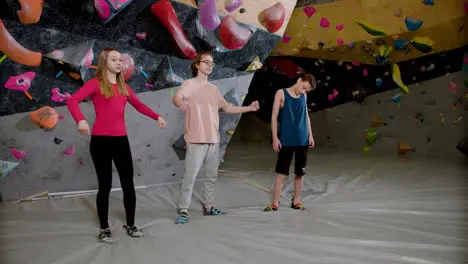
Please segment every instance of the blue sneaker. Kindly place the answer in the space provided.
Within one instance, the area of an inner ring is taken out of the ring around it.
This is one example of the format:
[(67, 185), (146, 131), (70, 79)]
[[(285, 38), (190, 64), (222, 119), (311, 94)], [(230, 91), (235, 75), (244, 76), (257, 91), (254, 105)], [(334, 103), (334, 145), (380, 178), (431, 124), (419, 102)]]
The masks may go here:
[(177, 218), (176, 217), (175, 223), (178, 224), (186, 224), (188, 220), (188, 214), (186, 212), (182, 212), (182, 214), (181, 212)]
[(216, 207), (211, 207), (209, 210), (204, 207), (203, 208), (203, 213), (205, 216), (212, 215), (223, 215), (227, 213), (225, 212), (224, 212), (220, 210), (215, 208)]

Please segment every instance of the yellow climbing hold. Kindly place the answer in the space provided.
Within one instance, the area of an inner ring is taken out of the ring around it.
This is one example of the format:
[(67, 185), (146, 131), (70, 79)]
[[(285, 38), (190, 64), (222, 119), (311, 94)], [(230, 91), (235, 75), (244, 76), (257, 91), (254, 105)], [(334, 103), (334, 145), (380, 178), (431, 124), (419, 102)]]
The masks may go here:
[(384, 36), (388, 35), (384, 32), (384, 30), (379, 28), (376, 26), (370, 24), (363, 21), (357, 20), (356, 23), (368, 33), (373, 36)]
[(434, 41), (427, 37), (414, 37), (411, 41), (412, 46), (421, 52), (424, 53), (428, 53), (432, 51), (433, 49)]
[(257, 55), (252, 62), (250, 64), (245, 71), (245, 72), (254, 71), (255, 71), (263, 67), (263, 65), (260, 61), (259, 57)]
[(409, 91), (408, 87), (402, 82), (401, 77), (401, 73), (398, 65), (396, 64), (392, 64), (392, 78), (393, 80), (404, 93), (408, 93)]
[(387, 58), (392, 51), (393, 51), (393, 47), (391, 45), (385, 44), (386, 45), (381, 45), (378, 47), (378, 51), (381, 58), (382, 57)]
[(363, 149), (363, 151), (367, 153), (368, 152), (370, 151), (371, 147), (368, 146), (364, 146)]
[(227, 133), (231, 135), (233, 135), (234, 131), (232, 130), (228, 130)]

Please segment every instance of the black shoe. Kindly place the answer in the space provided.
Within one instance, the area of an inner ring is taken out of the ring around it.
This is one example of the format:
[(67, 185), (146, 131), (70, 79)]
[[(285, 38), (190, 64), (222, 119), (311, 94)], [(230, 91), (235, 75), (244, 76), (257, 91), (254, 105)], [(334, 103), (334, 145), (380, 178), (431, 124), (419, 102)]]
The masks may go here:
[(124, 229), (129, 236), (134, 237), (141, 237), (143, 235), (142, 230), (138, 228), (135, 226), (123, 226)]
[(108, 243), (112, 243), (113, 241), (110, 229), (104, 229), (102, 230), (101, 230), (98, 236), (99, 241), (101, 242)]

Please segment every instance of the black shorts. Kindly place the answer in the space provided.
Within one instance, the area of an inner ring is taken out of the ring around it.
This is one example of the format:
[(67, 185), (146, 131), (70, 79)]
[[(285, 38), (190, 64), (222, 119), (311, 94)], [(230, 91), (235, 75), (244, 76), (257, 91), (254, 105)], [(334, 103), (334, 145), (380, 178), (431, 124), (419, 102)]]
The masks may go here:
[(292, 160), (294, 154), (295, 160), (295, 167), (294, 172), (296, 176), (301, 176), (305, 175), (306, 169), (308, 150), (308, 146), (284, 146), (279, 150), (276, 166), (275, 172), (281, 174), (285, 175), (289, 175), (289, 170)]

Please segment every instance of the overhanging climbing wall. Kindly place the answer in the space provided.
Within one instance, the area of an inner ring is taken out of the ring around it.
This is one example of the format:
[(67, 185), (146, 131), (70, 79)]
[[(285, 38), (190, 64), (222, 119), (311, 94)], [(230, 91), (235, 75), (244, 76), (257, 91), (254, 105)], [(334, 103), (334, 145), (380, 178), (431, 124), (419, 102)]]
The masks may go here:
[(295, 8), (281, 43), (275, 49), (275, 55), (304, 57), (348, 61), (356, 61), (367, 64), (379, 64), (388, 59), (393, 62), (399, 62), (428, 54), (441, 52), (461, 47), (468, 41), (468, 29), (465, 25), (468, 6), (465, 0), (449, 0), (445, 1), (429, 0), (414, 1), (400, 0), (390, 1), (368, 0), (347, 0), (321, 4), (319, 0), (316, 4)]
[[(201, 50), (213, 50), (216, 64), (211, 79), (219, 88), (227, 100), (234, 105), (242, 105), (256, 65), (265, 59), (281, 38), (296, 1), (216, 1), (212, 0), (196, 1), (135, 1), (131, 0), (111, 1), (103, 0), (71, 1), (49, 0), (44, 2), (23, 0), (18, 2), (25, 7), (18, 13), (16, 1), (1, 2), (0, 7), (0, 83), (0, 192), (5, 200), (18, 199), (41, 192), (65, 192), (97, 189), (97, 182), (89, 151), (89, 137), (78, 134), (75, 123), (65, 105), (68, 96), (80, 88), (83, 83), (94, 75), (98, 55), (106, 47), (118, 48), (124, 55), (124, 71), (130, 85), (144, 103), (163, 115), (169, 123), (165, 129), (159, 129), (156, 123), (128, 107), (126, 114), (126, 121), (133, 154), (136, 185), (147, 185), (179, 181), (183, 172), (184, 146), (183, 136), (184, 126), (183, 115), (172, 104), (171, 99), (183, 80), (191, 77), (189, 68), (192, 58)], [(241, 116), (221, 114), (220, 127), (223, 153)], [(80, 105), (88, 120), (93, 124), (94, 114), (91, 103), (87, 102)], [(119, 187), (118, 178), (114, 178), (114, 186)]]

